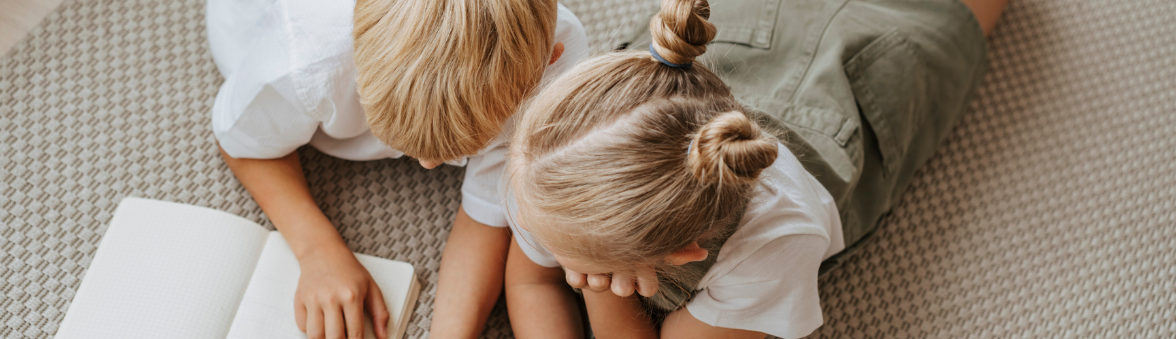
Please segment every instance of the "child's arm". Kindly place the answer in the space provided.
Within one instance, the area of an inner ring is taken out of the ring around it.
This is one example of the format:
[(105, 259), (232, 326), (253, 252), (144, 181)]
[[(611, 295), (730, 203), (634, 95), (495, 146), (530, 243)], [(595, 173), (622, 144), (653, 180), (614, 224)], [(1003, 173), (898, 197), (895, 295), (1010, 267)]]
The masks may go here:
[(484, 325), (502, 290), (508, 250), (511, 241), (508, 228), (487, 226), (474, 220), (467, 215), (463, 208), (459, 209), (443, 251), (440, 267), (430, 333), (431, 338), (476, 338), (481, 335)]
[(540, 266), (529, 259), (516, 242), (512, 239), (506, 270), (506, 291), (507, 307), (513, 331), (517, 338), (582, 338), (584, 333), (579, 310), (574, 293), (564, 281), (565, 277), (563, 270), (559, 268), (551, 268)]
[(657, 327), (648, 316), (640, 302), (636, 296), (620, 297), (608, 289), (600, 292), (584, 291), (584, 297), (589, 320), (594, 336), (602, 338), (659, 338)]
[(344, 242), (339, 233), (313, 201), (296, 152), (280, 158), (264, 160), (232, 158), (222, 149), (221, 154), (230, 169), (282, 234), (298, 259), (301, 271), (294, 303), (297, 325), (311, 338), (334, 337), (363, 338), (365, 308), (372, 316), (377, 338), (387, 338), (386, 326), (389, 315), (378, 287)]
[(711, 326), (693, 317), (685, 307), (669, 314), (662, 324), (660, 330), (650, 320), (636, 296), (620, 297), (610, 291), (598, 292), (584, 292), (586, 306), (594, 335), (601, 338), (685, 338), (763, 339), (765, 334), (751, 331)]
[(685, 307), (669, 314), (664, 321), (660, 332), (663, 338), (682, 338), (686, 339), (697, 338), (758, 339), (766, 338), (766, 334), (752, 331), (719, 327), (712, 326), (701, 321), (691, 315)]

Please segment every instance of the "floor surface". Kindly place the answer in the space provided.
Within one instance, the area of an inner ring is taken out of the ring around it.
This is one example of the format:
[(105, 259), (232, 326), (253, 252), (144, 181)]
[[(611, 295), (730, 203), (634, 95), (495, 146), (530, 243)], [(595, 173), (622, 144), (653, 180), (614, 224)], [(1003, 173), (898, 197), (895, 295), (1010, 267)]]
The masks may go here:
[[(1176, 0), (1013, 0), (989, 40), (988, 74), (961, 121), (933, 158), (917, 173), (892, 213), (856, 256), (819, 281), (824, 323), (810, 338), (1176, 338), (1176, 127)], [(208, 116), (222, 79), (208, 54), (203, 25), (204, 0), (69, 0), (54, 11), (0, 60), (0, 338), (49, 338), (56, 331), (120, 200), (131, 195), (217, 208), (269, 226), (268, 220), (218, 156)], [(423, 288), (406, 337), (427, 338), (440, 253), (459, 202), (463, 169), (446, 165), (430, 172), (407, 160), (356, 162), (339, 160), (305, 147), (300, 152), (313, 196), (354, 251), (413, 263)], [(602, 52), (620, 28), (644, 21), (658, 0), (563, 0), (582, 21), (596, 50)], [(483, 337), (496, 339), (512, 337), (503, 307), (493, 312)]]

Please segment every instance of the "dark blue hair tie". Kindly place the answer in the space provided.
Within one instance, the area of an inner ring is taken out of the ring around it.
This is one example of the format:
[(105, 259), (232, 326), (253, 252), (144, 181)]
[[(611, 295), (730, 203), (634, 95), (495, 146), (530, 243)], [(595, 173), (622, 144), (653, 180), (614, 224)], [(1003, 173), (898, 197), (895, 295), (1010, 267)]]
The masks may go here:
[(692, 67), (692, 62), (684, 64), (678, 64), (672, 63), (663, 58), (656, 50), (652, 42), (649, 47), (649, 51), (654, 58), (663, 64), (671, 67), (684, 69)]

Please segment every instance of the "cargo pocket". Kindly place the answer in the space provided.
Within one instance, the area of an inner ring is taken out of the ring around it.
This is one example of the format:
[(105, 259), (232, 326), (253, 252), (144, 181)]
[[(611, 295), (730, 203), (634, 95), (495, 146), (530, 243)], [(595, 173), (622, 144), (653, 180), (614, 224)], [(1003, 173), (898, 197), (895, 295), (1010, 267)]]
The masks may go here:
[(901, 30), (892, 29), (877, 38), (852, 57), (845, 65), (845, 70), (861, 112), (868, 125), (873, 129), (881, 155), (885, 177), (890, 177), (899, 171), (907, 152), (911, 148), (917, 132), (925, 117), (928, 103), (928, 74), (922, 58), (906, 39)]

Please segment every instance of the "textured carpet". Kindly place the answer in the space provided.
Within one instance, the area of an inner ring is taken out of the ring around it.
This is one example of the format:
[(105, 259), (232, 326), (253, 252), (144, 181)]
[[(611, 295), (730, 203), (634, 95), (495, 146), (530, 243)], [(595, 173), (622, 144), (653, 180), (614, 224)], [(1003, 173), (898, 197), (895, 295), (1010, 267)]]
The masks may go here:
[[(990, 72), (963, 121), (915, 180), (898, 207), (859, 254), (820, 282), (826, 322), (811, 338), (1176, 337), (1176, 116), (1176, 3), (1168, 0), (1013, 0), (990, 41)], [(79, 0), (66, 2), (0, 62), (0, 335), (5, 338), (48, 338), (57, 330), (119, 199), (130, 195), (218, 208), (270, 225), (218, 156), (209, 126), (209, 111), (220, 79), (207, 50), (203, 27), (203, 1)], [(440, 253), (458, 202), (462, 169), (448, 166), (428, 172), (407, 161), (347, 162), (304, 148), (301, 153), (314, 196), (355, 251), (414, 263), (424, 288), (407, 336), (426, 337)], [(580, 0), (564, 2), (582, 18), (597, 51), (658, 5), (654, 0)], [(511, 337), (501, 304), (490, 319), (485, 338)]]

